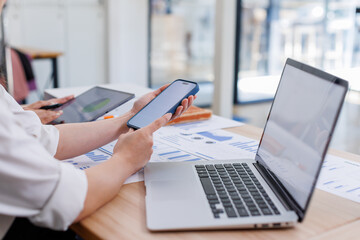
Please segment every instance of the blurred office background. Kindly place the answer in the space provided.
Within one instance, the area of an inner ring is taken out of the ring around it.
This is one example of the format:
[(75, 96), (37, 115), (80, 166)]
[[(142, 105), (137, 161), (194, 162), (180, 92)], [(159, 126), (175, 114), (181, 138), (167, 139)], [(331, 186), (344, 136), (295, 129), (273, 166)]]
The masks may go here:
[[(199, 82), (201, 87), (197, 104), (204, 107), (213, 108), (216, 113), (263, 127), (286, 58), (290, 57), (338, 75), (350, 81), (351, 89), (341, 117), (333, 144), (339, 149), (360, 153), (360, 63), (360, 0), (167, 0), (8, 0), (6, 14), (6, 29), (8, 40), (11, 46), (44, 49), (63, 52), (58, 62), (60, 87), (71, 87), (111, 83), (132, 83), (155, 88), (179, 78), (187, 79)], [(33, 61), (38, 89), (29, 95), (29, 101), (35, 101), (44, 89), (51, 87), (51, 61)]]

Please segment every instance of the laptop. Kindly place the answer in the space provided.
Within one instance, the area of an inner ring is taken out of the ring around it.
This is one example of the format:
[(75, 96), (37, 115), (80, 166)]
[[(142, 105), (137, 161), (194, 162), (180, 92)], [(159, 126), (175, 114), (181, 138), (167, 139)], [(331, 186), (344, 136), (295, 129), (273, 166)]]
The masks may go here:
[(348, 89), (347, 81), (291, 59), (287, 59), (255, 158), (251, 159), (225, 160), (218, 161), (150, 163), (145, 167), (146, 203), (147, 227), (153, 231), (219, 229), (258, 228), (276, 228), (291, 227), (303, 220), (306, 212), (318, 178), (322, 163), (326, 155), (328, 147)]

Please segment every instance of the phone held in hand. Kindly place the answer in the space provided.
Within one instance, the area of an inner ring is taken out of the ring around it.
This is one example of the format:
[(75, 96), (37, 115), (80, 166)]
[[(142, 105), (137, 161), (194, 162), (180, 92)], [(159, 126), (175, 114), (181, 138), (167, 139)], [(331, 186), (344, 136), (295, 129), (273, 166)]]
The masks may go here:
[(53, 110), (62, 106), (64, 105), (59, 103), (58, 103), (56, 104), (48, 105), (40, 107), (40, 109), (45, 110)]
[(173, 82), (156, 97), (144, 107), (135, 115), (127, 122), (128, 127), (135, 129), (139, 129), (144, 127), (148, 125), (165, 114), (170, 113), (174, 114), (178, 106), (180, 106), (183, 99), (185, 99), (192, 95), (194, 95), (199, 91), (199, 87), (197, 83), (191, 81), (179, 79)]

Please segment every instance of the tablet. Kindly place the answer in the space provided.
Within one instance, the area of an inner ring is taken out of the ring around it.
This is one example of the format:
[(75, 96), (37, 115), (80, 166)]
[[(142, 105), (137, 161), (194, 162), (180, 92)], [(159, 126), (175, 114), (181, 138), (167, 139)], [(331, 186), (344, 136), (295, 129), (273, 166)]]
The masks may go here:
[(110, 111), (123, 104), (131, 99), (135, 97), (135, 95), (131, 93), (124, 92), (100, 87), (94, 87), (78, 96), (74, 99), (66, 103), (62, 106), (53, 110), (63, 110), (63, 114), (59, 118), (54, 121), (55, 124), (64, 123), (75, 123), (93, 121)]

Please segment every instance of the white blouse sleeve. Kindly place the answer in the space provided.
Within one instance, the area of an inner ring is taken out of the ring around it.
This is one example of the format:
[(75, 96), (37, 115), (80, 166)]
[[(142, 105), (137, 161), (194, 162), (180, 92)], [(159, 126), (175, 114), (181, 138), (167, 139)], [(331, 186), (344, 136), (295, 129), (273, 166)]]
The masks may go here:
[[(3, 97), (4, 96), (0, 96), (0, 112), (1, 116), (0, 121), (0, 220), (10, 216), (28, 217), (34, 224), (58, 230), (65, 230), (75, 219), (83, 208), (87, 190), (87, 181), (85, 173), (66, 163), (62, 163), (52, 157), (55, 149), (48, 151), (43, 146), (57, 146), (58, 137), (54, 131), (49, 128), (40, 128), (36, 127), (29, 131), (34, 124), (35, 118), (25, 119), (30, 122), (23, 124), (19, 121), (19, 117), (12, 113)], [(44, 136), (47, 140), (41, 140)], [(26, 131), (24, 128), (29, 127)]]
[(56, 152), (58, 144), (59, 134), (57, 128), (51, 125), (43, 125), (38, 117), (35, 112), (31, 111), (25, 111), (5, 90), (1, 85), (0, 95), (6, 103), (13, 114), (19, 125), (29, 134), (35, 137), (45, 148), (53, 157)]

